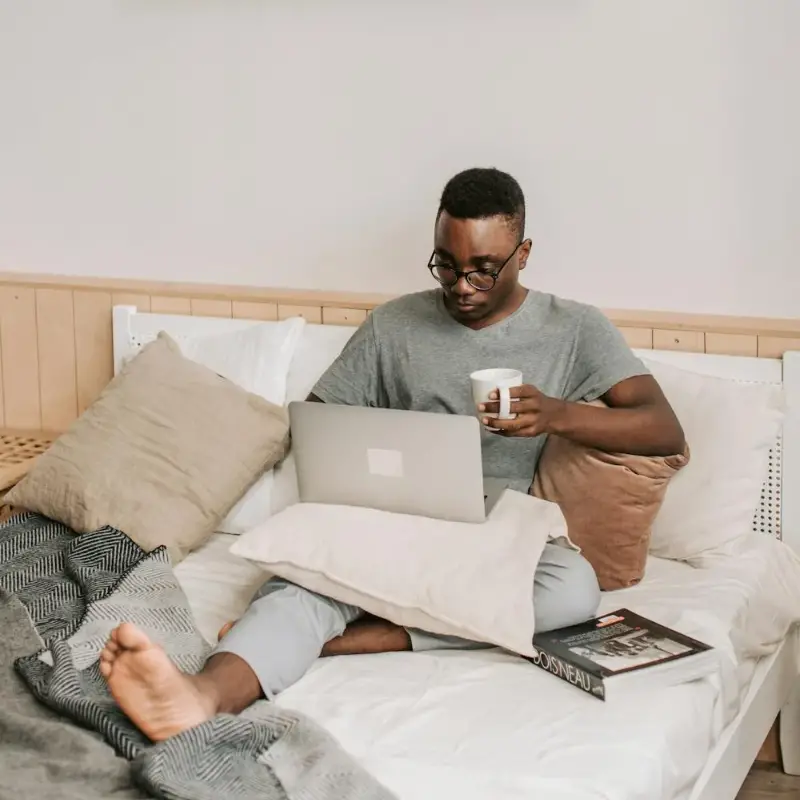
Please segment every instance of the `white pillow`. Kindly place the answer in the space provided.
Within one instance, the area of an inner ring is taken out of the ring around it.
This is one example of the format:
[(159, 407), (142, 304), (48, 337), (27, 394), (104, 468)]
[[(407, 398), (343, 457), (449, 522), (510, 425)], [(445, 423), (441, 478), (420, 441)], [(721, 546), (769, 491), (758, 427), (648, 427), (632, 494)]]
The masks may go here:
[(321, 376), (339, 355), (347, 342), (356, 331), (357, 327), (332, 325), (306, 324), (290, 365), (287, 386), (287, 401), (305, 400)]
[(769, 451), (776, 442), (783, 421), (783, 392), (780, 386), (755, 383), (742, 383), (692, 372), (643, 357), (644, 361), (660, 385), (682, 424), (691, 455), (689, 463), (673, 477), (669, 484), (663, 504), (654, 522), (649, 552), (657, 556), (679, 560), (688, 560), (751, 532), (753, 520), (767, 473)]
[[(288, 402), (297, 400), (304, 401), (326, 369), (332, 364), (357, 329), (357, 327), (313, 324), (307, 324), (303, 330), (289, 369), (286, 398)], [(293, 453), (290, 451), (286, 458), (274, 468), (274, 481), (272, 491), (272, 513), (277, 513), (300, 500), (296, 469)]]
[(276, 514), (299, 501), (299, 485), (295, 460), (293, 451), (290, 449), (287, 455), (274, 469), (274, 479), (271, 500), (271, 513)]
[[(287, 380), (290, 364), (306, 323), (302, 318), (297, 317), (280, 322), (267, 322), (230, 333), (184, 338), (178, 342), (182, 352), (186, 357), (207, 367), (250, 392), (261, 396), (275, 404), (283, 406), (286, 401)], [(259, 477), (255, 483), (235, 505), (220, 525), (219, 531), (238, 535), (258, 525), (268, 518), (272, 512), (273, 471), (270, 470)]]
[(558, 505), (506, 489), (484, 524), (460, 523), (357, 507), (300, 502), (271, 517), (266, 523), (238, 538), (229, 552), (261, 564), (269, 572), (403, 626), (495, 644), (521, 654), (532, 655), (532, 636), (534, 631), (533, 578), (546, 541), (566, 537), (566, 523)]

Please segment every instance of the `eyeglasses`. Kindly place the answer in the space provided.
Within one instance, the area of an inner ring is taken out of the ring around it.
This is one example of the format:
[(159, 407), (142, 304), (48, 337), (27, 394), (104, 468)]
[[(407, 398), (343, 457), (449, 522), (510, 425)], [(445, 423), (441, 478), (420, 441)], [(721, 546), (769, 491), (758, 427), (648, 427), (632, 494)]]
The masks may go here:
[(498, 268), (491, 270), (476, 269), (469, 271), (458, 270), (453, 266), (436, 262), (441, 257), (434, 252), (430, 258), (427, 266), (435, 280), (445, 287), (453, 287), (463, 276), (471, 287), (479, 291), (489, 291), (495, 286), (498, 276), (503, 269), (511, 260), (525, 240), (521, 240), (505, 261)]

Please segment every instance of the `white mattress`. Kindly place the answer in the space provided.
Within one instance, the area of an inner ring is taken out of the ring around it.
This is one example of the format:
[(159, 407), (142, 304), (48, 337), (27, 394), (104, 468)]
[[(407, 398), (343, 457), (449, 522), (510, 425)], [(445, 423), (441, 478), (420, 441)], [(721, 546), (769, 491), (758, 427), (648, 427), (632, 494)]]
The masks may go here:
[[(711, 643), (719, 649), (722, 668), (718, 676), (682, 686), (630, 695), (604, 704), (516, 657), (497, 651), (384, 654), (321, 659), (302, 680), (279, 697), (278, 703), (304, 713), (325, 727), (380, 780), (405, 800), (433, 800), (454, 796), (464, 800), (511, 800), (517, 798), (640, 800), (686, 797), (726, 724), (735, 716), (769, 632), (757, 621), (773, 617), (768, 587), (782, 553), (772, 541), (753, 541), (753, 551), (712, 562), (706, 569), (650, 558), (646, 579), (637, 587), (604, 595), (602, 611), (625, 607)], [(235, 537), (220, 534), (178, 566), (177, 572), (203, 633), (212, 641), (223, 622), (239, 616), (265, 575), (260, 569), (226, 552)]]

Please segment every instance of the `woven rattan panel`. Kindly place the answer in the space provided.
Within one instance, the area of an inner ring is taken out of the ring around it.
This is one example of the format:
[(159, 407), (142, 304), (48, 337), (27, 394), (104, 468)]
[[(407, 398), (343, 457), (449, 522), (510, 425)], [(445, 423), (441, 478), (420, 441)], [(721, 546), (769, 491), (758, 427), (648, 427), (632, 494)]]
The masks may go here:
[(38, 456), (45, 452), (55, 439), (54, 435), (33, 432), (11, 431), (0, 429), (0, 491), (4, 490), (13, 485), (30, 470)]

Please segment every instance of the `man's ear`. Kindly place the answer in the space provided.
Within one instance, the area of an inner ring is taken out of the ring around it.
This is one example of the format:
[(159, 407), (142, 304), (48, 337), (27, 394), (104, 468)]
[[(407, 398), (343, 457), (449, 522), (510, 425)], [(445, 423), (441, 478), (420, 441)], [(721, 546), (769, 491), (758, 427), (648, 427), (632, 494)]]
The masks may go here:
[(531, 239), (527, 239), (520, 245), (519, 252), (519, 270), (521, 271), (525, 269), (532, 247), (532, 243)]

